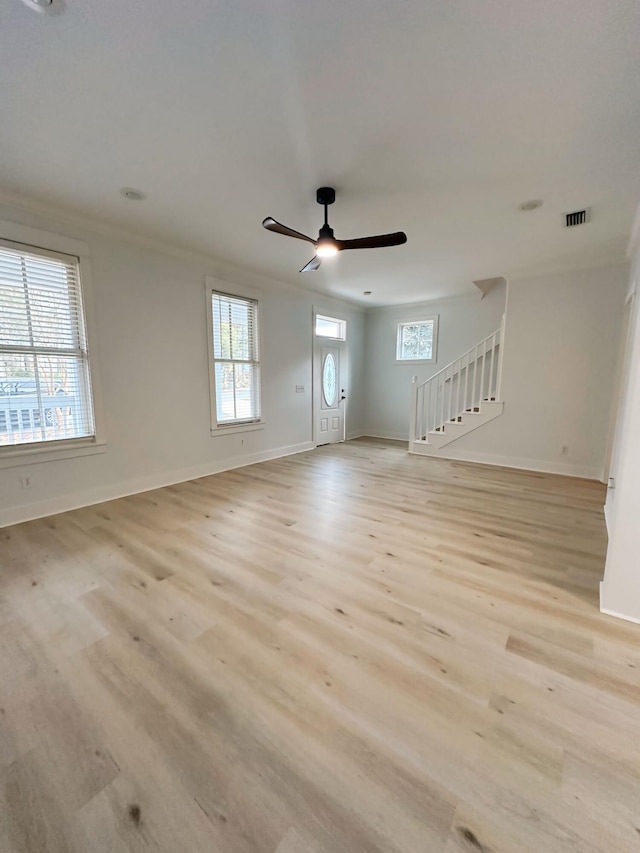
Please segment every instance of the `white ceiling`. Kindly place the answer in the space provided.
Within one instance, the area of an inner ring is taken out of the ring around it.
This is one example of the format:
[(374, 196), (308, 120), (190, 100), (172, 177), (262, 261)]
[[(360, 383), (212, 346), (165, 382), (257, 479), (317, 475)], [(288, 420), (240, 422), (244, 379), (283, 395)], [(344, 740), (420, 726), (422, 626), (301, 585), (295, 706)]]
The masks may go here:
[[(284, 0), (65, 0), (64, 14), (54, 17), (34, 13), (18, 0), (3, 0), (0, 12), (0, 185), (278, 278), (366, 301), (361, 291), (372, 290), (372, 304), (414, 301), (473, 290), (472, 280), (622, 259), (635, 205), (640, 199), (640, 2), (632, 0)], [(314, 189), (325, 184), (336, 186), (339, 198), (329, 213), (338, 237), (348, 238), (403, 229), (409, 237), (407, 246), (343, 254), (303, 277), (296, 272), (312, 255), (304, 243), (268, 233), (259, 226), (267, 214), (315, 237), (322, 220)], [(572, 232), (561, 227), (561, 213), (588, 205), (593, 207), (593, 222)], [(126, 184), (149, 194), (144, 203), (126, 202), (117, 191)], [(530, 198), (545, 200), (542, 209), (521, 214), (517, 204)]]

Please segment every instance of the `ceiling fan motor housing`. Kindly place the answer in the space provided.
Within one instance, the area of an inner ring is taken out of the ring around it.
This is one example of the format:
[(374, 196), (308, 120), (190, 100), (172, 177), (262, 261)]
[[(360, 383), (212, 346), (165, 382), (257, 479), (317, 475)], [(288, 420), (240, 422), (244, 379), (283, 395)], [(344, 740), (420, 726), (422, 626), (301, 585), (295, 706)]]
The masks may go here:
[(322, 187), (317, 189), (316, 195), (317, 203), (321, 205), (330, 205), (334, 203), (336, 194), (335, 189), (330, 187)]
[(322, 240), (334, 240), (334, 231), (328, 224), (324, 224), (321, 228), (319, 232), (318, 242)]

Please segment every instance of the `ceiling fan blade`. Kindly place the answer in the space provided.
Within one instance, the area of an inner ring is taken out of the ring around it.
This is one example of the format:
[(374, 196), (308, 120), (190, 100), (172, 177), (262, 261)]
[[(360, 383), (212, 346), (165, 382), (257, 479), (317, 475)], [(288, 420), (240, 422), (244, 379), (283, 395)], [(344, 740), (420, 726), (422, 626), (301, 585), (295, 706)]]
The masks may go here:
[(315, 240), (301, 233), (279, 223), (271, 217), (267, 217), (262, 221), (262, 225), (265, 229), (287, 236), (292, 237), (313, 243), (315, 243)]
[(367, 237), (348, 240), (336, 240), (339, 250), (377, 248), (394, 246), (403, 244), (407, 242), (407, 235), (403, 232), (395, 232), (390, 234)]
[(321, 258), (316, 256), (310, 260), (300, 271), (301, 272), (315, 271), (320, 267), (321, 263)]

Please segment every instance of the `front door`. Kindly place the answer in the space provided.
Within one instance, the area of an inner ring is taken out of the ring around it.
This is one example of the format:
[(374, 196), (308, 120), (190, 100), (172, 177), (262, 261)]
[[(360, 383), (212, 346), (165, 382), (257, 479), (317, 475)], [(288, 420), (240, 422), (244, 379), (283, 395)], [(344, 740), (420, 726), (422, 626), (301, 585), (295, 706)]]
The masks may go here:
[(344, 440), (345, 434), (344, 406), (346, 397), (341, 378), (341, 346), (317, 341), (317, 355), (315, 359), (314, 394), (314, 429), (316, 446)]

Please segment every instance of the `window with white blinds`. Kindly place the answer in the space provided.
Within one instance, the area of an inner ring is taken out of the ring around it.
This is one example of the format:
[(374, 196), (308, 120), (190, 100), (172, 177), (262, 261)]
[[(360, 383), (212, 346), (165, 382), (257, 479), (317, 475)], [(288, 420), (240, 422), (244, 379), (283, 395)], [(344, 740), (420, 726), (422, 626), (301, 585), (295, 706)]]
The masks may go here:
[(83, 305), (78, 258), (0, 240), (0, 448), (94, 438), (95, 431)]
[(213, 394), (215, 401), (216, 422), (218, 426), (258, 422), (261, 416), (259, 339), (258, 324), (258, 301), (250, 299), (212, 291), (211, 298), (213, 345)]

